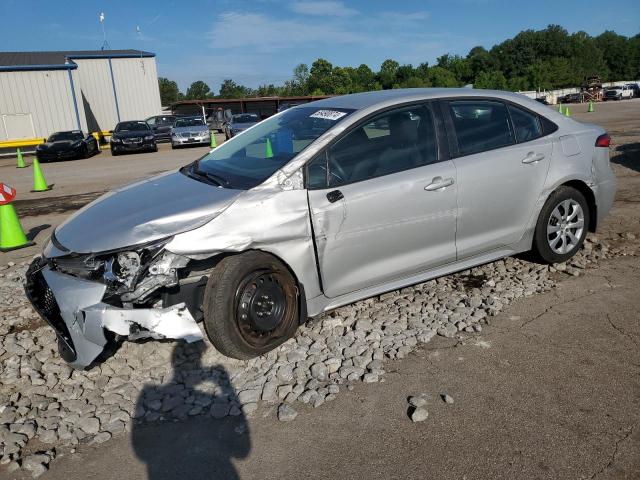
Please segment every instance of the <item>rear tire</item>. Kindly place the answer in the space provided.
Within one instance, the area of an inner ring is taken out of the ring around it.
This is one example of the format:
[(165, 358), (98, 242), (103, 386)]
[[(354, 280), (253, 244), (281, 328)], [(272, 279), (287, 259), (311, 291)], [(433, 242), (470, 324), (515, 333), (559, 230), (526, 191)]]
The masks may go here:
[(238, 359), (249, 359), (263, 354), (277, 347), (293, 336), (299, 323), (300, 314), (298, 289), (294, 277), (280, 261), (271, 255), (260, 251), (251, 251), (224, 258), (215, 268), (209, 278), (205, 291), (203, 303), (205, 329), (210, 340), (217, 349), (226, 356)]
[(543, 261), (550, 264), (565, 262), (576, 254), (582, 246), (588, 230), (590, 211), (586, 200), (582, 193), (574, 188), (566, 186), (561, 186), (552, 193), (544, 204), (537, 221), (533, 245), (533, 251)]

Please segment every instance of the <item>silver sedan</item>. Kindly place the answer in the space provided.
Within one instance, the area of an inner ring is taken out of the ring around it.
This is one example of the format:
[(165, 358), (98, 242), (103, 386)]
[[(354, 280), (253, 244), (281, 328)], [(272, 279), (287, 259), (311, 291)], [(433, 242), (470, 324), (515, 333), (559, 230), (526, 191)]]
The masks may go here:
[(209, 145), (211, 138), (211, 133), (208, 126), (200, 116), (195, 118), (179, 118), (171, 130), (171, 145), (172, 149), (182, 146), (193, 145)]
[(196, 341), (206, 337), (227, 356), (244, 359), (263, 354), (286, 341), (307, 318), (352, 302), (529, 250), (548, 263), (568, 261), (580, 248), (588, 231), (594, 231), (611, 208), (616, 184), (609, 162), (609, 137), (601, 127), (577, 122), (519, 94), (467, 89), (411, 89), (364, 93), (331, 98), (289, 109), (257, 124), (188, 166), (114, 191), (81, 210), (56, 229), (42, 256), (29, 267), (26, 291), (33, 304), (57, 332), (62, 357), (78, 368), (90, 364), (114, 338), (172, 338)]

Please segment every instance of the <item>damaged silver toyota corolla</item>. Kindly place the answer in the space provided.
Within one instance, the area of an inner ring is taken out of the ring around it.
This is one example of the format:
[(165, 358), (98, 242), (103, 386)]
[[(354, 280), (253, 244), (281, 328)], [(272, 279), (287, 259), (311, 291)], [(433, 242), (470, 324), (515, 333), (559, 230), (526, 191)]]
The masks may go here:
[(609, 163), (609, 138), (601, 128), (576, 122), (518, 94), (464, 89), (413, 89), (365, 93), (332, 98), (288, 109), (252, 127), (195, 162), (180, 169), (111, 192), (76, 213), (55, 230), (41, 257), (34, 261), (27, 272), (26, 292), (34, 306), (56, 331), (62, 356), (75, 367), (89, 366), (112, 341), (149, 337), (200, 340), (204, 332), (221, 353), (237, 358), (248, 358), (265, 353), (287, 340), (306, 317), (361, 299), (531, 249), (547, 262), (567, 261), (581, 246), (587, 231), (593, 230), (611, 207), (616, 184)]

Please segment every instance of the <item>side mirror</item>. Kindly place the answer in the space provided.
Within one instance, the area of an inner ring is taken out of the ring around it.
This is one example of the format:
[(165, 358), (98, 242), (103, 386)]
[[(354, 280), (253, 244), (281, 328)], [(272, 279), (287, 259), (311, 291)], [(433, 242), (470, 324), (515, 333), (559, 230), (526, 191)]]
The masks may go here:
[(115, 132), (113, 130), (108, 130), (110, 131), (107, 133), (112, 134)]

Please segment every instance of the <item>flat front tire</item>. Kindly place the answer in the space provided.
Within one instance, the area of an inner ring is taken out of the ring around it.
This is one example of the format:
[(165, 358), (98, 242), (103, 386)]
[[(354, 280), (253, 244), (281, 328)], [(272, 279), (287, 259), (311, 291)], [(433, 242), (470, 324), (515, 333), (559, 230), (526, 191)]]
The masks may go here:
[(285, 265), (272, 255), (258, 251), (251, 251), (227, 257), (220, 261), (209, 277), (205, 291), (203, 303), (205, 329), (209, 338), (218, 351), (229, 357), (240, 359), (249, 359), (263, 354), (277, 347), (293, 336), (299, 323), (300, 312), (298, 288), (294, 277)]
[(576, 189), (568, 186), (561, 186), (550, 195), (543, 207), (537, 221), (533, 249), (540, 259), (550, 264), (565, 262), (576, 254), (582, 246), (588, 230), (590, 215), (589, 207), (583, 194)]

